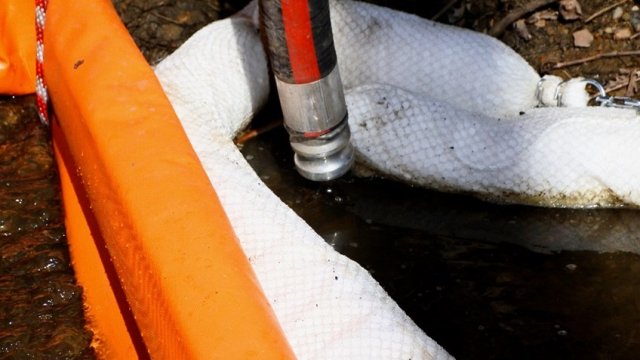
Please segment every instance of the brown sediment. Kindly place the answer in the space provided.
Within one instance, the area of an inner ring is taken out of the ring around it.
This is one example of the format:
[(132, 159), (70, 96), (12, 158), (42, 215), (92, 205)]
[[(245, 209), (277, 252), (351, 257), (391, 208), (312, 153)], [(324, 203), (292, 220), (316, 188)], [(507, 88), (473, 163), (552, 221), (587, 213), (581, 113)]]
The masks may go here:
[(92, 335), (85, 327), (83, 315), (82, 290), (76, 283), (68, 252), (60, 204), (58, 178), (51, 150), (48, 130), (38, 122), (33, 97), (0, 98), (0, 291), (0, 358), (77, 359), (95, 359), (94, 351), (90, 346)]

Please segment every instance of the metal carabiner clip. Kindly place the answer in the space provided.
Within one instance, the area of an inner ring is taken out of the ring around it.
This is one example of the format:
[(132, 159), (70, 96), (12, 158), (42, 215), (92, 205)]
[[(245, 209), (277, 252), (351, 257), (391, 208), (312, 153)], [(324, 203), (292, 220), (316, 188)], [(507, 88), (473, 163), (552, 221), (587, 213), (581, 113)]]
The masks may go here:
[(601, 98), (603, 97), (598, 96), (595, 100), (600, 106), (620, 108), (629, 109), (635, 109), (636, 111), (640, 111), (640, 100), (628, 97), (620, 97), (612, 96)]
[(593, 79), (585, 79), (585, 83), (594, 86), (598, 92), (594, 100), (599, 106), (608, 107), (620, 108), (627, 109), (633, 109), (640, 112), (640, 100), (629, 97), (611, 96), (607, 95), (606, 91), (603, 85), (597, 81)]

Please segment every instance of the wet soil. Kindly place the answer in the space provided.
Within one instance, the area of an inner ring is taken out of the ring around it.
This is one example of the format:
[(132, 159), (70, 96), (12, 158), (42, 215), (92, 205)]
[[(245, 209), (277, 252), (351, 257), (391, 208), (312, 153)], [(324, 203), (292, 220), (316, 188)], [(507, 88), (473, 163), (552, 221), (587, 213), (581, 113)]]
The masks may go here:
[(82, 289), (76, 284), (68, 253), (60, 204), (58, 180), (47, 129), (37, 120), (34, 97), (17, 98), (0, 98), (0, 205), (0, 300), (0, 359), (91, 359), (95, 357), (90, 346), (92, 335), (86, 328), (83, 316)]
[(172, 52), (196, 31), (205, 25), (220, 18), (228, 16), (236, 11), (236, 7), (224, 1), (193, 1), (171, 0), (113, 0), (114, 6), (140, 49), (151, 64), (155, 64)]

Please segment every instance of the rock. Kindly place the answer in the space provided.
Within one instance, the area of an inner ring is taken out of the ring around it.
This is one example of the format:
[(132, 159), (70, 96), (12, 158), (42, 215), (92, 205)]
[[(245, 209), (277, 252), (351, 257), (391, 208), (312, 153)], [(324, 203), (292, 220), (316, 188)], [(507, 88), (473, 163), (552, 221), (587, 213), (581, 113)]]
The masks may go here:
[(560, 14), (564, 20), (576, 20), (581, 18), (582, 12), (580, 3), (576, 0), (559, 0), (559, 10)]
[(594, 39), (594, 37), (588, 29), (583, 29), (577, 31), (573, 33), (574, 45), (576, 47), (590, 47)]
[(636, 32), (640, 32), (640, 12), (636, 11), (634, 12), (632, 12), (630, 17), (630, 21), (633, 27)]
[(620, 19), (624, 13), (624, 9), (623, 11), (622, 7), (619, 6), (614, 9), (612, 16), (613, 19), (616, 20)]
[(174, 24), (162, 24), (158, 29), (158, 36), (163, 39), (169, 42), (173, 41), (177, 41), (181, 37), (183, 29), (179, 26)]
[(613, 39), (616, 40), (625, 40), (630, 38), (632, 34), (631, 29), (627, 28), (619, 28), (621, 29), (616, 29), (613, 35)]

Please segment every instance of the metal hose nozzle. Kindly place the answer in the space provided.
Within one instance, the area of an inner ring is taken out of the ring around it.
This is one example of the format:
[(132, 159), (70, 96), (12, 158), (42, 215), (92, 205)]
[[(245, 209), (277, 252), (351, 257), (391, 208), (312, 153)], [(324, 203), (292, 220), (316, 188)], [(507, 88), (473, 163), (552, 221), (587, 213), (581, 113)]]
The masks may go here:
[(262, 0), (260, 4), (262, 23), (266, 33), (271, 66), (275, 76), (286, 129), (290, 135), (290, 141), (295, 154), (294, 159), (297, 170), (304, 177), (312, 180), (321, 181), (334, 179), (346, 173), (353, 163), (353, 150), (351, 145), (347, 111), (342, 84), (338, 68), (331, 29), (328, 0)]

